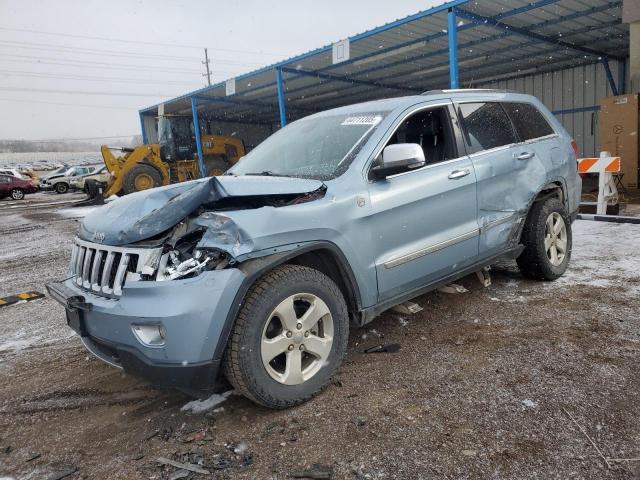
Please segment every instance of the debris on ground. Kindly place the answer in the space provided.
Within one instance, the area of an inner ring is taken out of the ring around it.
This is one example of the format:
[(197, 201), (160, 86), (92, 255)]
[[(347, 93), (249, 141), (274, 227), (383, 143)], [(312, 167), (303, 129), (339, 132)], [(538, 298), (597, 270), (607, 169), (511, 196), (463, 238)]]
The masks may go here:
[(189, 463), (183, 463), (171, 460), (167, 458), (163, 457), (158, 457), (157, 462), (164, 465), (168, 465), (184, 470), (188, 470), (188, 471), (200, 474), (209, 474), (209, 471), (197, 465)]
[(446, 285), (438, 288), (437, 291), (441, 293), (452, 294), (457, 294), (464, 293), (468, 292), (468, 288), (467, 290), (464, 286), (458, 284), (452, 283), (453, 284)]
[(400, 345), (395, 343), (383, 345), (378, 345), (365, 349), (362, 353), (397, 353), (400, 349)]
[(323, 480), (329, 480), (333, 478), (333, 467), (328, 465), (318, 464), (313, 464), (311, 467), (303, 471), (290, 473), (292, 478), (300, 479)]
[(525, 407), (532, 408), (536, 406), (537, 404), (533, 401), (529, 399), (526, 399), (522, 401), (522, 403)]
[(206, 399), (202, 400), (194, 400), (189, 402), (182, 407), (180, 411), (189, 412), (196, 414), (204, 412), (212, 409), (218, 405), (226, 401), (229, 396), (234, 393), (233, 389), (220, 394), (215, 393)]
[(395, 312), (407, 315), (411, 315), (419, 312), (424, 309), (418, 304), (414, 302), (410, 301), (405, 301), (405, 302), (398, 304), (391, 309)]
[(360, 416), (356, 416), (355, 418), (354, 416), (353, 422), (356, 426), (361, 427), (365, 425), (366, 424), (366, 420), (365, 418)]

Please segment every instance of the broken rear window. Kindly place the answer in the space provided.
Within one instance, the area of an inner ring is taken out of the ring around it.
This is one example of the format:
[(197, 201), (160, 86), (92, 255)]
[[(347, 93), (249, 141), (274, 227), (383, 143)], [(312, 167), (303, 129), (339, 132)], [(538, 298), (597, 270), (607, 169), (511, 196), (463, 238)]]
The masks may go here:
[(388, 112), (372, 112), (347, 115), (338, 115), (306, 118), (293, 123), (274, 134), (243, 158), (229, 173), (236, 175), (264, 175), (287, 176), (325, 180), (337, 177), (345, 171), (376, 127)]

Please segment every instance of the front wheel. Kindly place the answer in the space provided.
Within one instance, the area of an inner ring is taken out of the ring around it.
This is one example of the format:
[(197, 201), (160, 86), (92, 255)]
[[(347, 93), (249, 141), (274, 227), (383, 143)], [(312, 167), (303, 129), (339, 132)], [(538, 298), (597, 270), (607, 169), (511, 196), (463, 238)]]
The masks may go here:
[(25, 194), (24, 191), (18, 188), (14, 188), (16, 189), (12, 189), (10, 193), (12, 199), (15, 200), (20, 200), (24, 199)]
[(55, 185), (55, 191), (59, 194), (63, 194), (67, 193), (69, 189), (69, 185), (68, 184), (63, 182), (60, 182)]
[(563, 275), (568, 266), (571, 254), (572, 240), (571, 222), (564, 206), (558, 198), (548, 198), (545, 200), (534, 203), (528, 216), (522, 234), (522, 242), (525, 248), (517, 260), (518, 266), (525, 277), (541, 280), (554, 280)]
[(340, 364), (346, 351), (348, 335), (348, 315), (345, 301), (339, 288), (331, 279), (319, 271), (303, 266), (283, 265), (267, 273), (252, 286), (237, 317), (225, 355), (224, 366), (225, 375), (236, 390), (257, 403), (272, 408), (284, 408), (300, 404), (320, 392), (328, 383)]

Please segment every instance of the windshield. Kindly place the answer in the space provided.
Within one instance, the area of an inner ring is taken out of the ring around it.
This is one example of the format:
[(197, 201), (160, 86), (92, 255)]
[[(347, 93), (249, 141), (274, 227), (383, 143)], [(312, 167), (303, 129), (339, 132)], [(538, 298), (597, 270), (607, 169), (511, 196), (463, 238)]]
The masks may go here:
[(299, 120), (274, 134), (244, 157), (227, 173), (234, 175), (263, 175), (286, 176), (326, 180), (339, 176), (346, 170), (375, 128), (388, 112), (373, 112), (360, 114), (325, 116)]

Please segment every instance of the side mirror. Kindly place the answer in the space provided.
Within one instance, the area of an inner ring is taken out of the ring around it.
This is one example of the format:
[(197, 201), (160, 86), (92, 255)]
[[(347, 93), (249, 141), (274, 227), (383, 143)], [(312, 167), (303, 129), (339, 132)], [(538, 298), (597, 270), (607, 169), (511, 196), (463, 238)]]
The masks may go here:
[(408, 143), (390, 145), (384, 148), (380, 164), (372, 168), (371, 171), (375, 178), (382, 179), (395, 174), (424, 166), (426, 162), (423, 149), (419, 144)]

